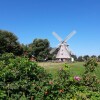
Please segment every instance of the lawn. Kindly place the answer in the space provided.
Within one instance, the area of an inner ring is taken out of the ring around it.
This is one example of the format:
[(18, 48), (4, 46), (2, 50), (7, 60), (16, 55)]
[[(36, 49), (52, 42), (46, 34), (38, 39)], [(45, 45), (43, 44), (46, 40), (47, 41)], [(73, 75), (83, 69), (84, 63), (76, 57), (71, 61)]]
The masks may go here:
[[(65, 63), (60, 63), (46, 62), (41, 62), (37, 64), (41, 66), (46, 70), (47, 70), (48, 73), (50, 73), (55, 77), (57, 75), (57, 71), (62, 68), (63, 68), (63, 67)], [(81, 76), (83, 74), (84, 70), (84, 62), (77, 62), (73, 63), (68, 63), (68, 64), (70, 67), (70, 69), (72, 73), (72, 75), (77, 75)], [(98, 63), (98, 67), (96, 68), (95, 72), (98, 78), (100, 79), (100, 63)]]

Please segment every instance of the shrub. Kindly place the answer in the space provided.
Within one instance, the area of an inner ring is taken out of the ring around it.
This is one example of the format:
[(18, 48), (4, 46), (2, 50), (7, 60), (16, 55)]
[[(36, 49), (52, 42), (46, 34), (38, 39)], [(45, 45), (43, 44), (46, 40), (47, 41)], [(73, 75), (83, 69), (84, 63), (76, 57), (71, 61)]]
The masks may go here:
[[(1, 89), (0, 94), (0, 99), (5, 99), (7, 100), (9, 98), (14, 100), (18, 100), (23, 97), (29, 99), (27, 98), (31, 98), (31, 96), (38, 97), (39, 97), (38, 94), (39, 96), (41, 92), (37, 90), (39, 90), (39, 88), (42, 92), (42, 88), (41, 86), (46, 84), (51, 78), (50, 74), (47, 74), (45, 70), (41, 67), (39, 66), (35, 63), (30, 61), (26, 58), (17, 57), (15, 58), (9, 57), (11, 58), (6, 61), (6, 59), (2, 59), (0, 62), (0, 91)], [(35, 86), (35, 87), (34, 89), (33, 90), (33, 87)], [(4, 54), (3, 57), (5, 58)], [(32, 89), (33, 91), (31, 91)], [(33, 94), (35, 95), (32, 95)]]
[(92, 58), (87, 61), (84, 66), (85, 66), (85, 71), (83, 75), (83, 76), (73, 76), (71, 72), (70, 67), (66, 63), (63, 68), (58, 71), (58, 78), (53, 79), (50, 73), (49, 75), (43, 68), (39, 66), (34, 62), (29, 61), (29, 59), (20, 57), (16, 57), (12, 54), (3, 54), (0, 59), (0, 100), (41, 100), (66, 100), (64, 99), (71, 100), (100, 100), (100, 82), (96, 77), (94, 74), (95, 68), (97, 65), (96, 60)]
[(83, 84), (89, 88), (90, 90), (95, 91), (100, 91), (100, 82), (97, 78), (95, 74), (95, 69), (98, 65), (96, 59), (95, 58), (92, 58), (88, 59), (84, 65), (85, 67), (85, 71), (83, 75)]

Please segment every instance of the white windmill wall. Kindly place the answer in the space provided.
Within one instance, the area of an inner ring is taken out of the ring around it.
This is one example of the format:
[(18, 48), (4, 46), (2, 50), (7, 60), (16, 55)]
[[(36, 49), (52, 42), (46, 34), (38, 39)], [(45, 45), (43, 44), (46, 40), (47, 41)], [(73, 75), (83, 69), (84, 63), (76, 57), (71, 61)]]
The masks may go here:
[(62, 44), (59, 51), (58, 52), (56, 56), (57, 59), (70, 59), (71, 57), (70, 53), (69, 52), (66, 47), (66, 45)]

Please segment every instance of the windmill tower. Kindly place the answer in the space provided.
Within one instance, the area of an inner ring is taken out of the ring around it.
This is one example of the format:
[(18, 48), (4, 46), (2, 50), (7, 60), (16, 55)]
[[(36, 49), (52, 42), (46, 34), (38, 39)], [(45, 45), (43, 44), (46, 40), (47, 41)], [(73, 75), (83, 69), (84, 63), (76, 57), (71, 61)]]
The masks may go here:
[(69, 49), (68, 45), (69, 46), (67, 43), (67, 41), (77, 32), (75, 31), (71, 32), (65, 39), (66, 40), (62, 40), (57, 33), (53, 32), (52, 34), (57, 38), (60, 43), (58, 47), (53, 49), (49, 52), (52, 54), (57, 48), (59, 48), (59, 50), (56, 56), (56, 59), (60, 61), (66, 61), (70, 60), (73, 61), (73, 58), (71, 57), (72, 53)]

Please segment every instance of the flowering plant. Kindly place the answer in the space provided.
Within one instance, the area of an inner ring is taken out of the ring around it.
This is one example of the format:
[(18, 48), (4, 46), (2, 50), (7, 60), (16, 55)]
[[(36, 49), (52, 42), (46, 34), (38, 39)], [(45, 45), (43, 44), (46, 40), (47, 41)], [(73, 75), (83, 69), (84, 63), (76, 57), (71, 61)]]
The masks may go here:
[(79, 81), (82, 79), (78, 76), (74, 76), (74, 80)]

